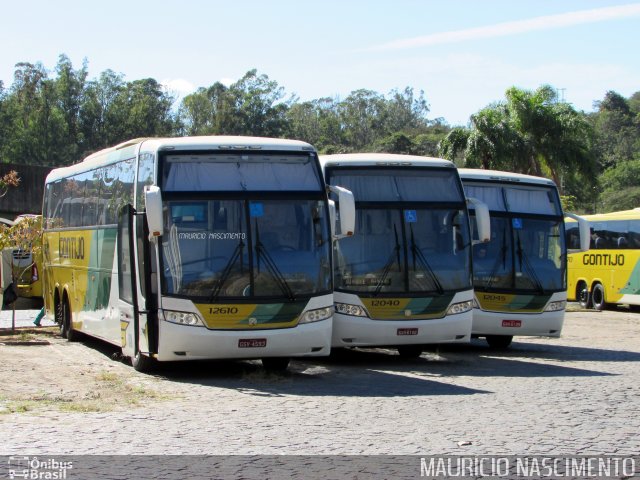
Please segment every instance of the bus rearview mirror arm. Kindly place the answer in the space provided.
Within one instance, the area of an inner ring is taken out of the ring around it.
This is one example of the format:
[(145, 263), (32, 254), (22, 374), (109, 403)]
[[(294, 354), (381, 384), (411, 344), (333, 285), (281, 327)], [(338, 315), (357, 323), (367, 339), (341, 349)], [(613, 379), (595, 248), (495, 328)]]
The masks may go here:
[(478, 239), (472, 241), (472, 244), (476, 244), (489, 242), (491, 238), (490, 216), (488, 206), (483, 202), (475, 198), (470, 197), (466, 199), (469, 208), (474, 208), (475, 212), (475, 217), (478, 234)]
[(163, 211), (161, 189), (157, 186), (145, 186), (144, 194), (145, 200), (145, 206), (147, 221), (149, 229), (149, 240), (154, 243), (158, 237), (162, 235), (163, 229)]
[(591, 235), (589, 222), (582, 217), (575, 214), (565, 212), (564, 216), (572, 219), (578, 222), (578, 226), (580, 238), (580, 249), (567, 249), (567, 253), (574, 253), (585, 252), (590, 249)]
[[(353, 235), (355, 230), (355, 220), (356, 214), (354, 197), (352, 192), (342, 187), (327, 185), (327, 189), (331, 192), (337, 195), (338, 199), (339, 209), (340, 234), (334, 234), (333, 236), (335, 240), (342, 238), (348, 237)], [(336, 208), (330, 206), (330, 215), (332, 223), (332, 227), (335, 226), (335, 212)]]

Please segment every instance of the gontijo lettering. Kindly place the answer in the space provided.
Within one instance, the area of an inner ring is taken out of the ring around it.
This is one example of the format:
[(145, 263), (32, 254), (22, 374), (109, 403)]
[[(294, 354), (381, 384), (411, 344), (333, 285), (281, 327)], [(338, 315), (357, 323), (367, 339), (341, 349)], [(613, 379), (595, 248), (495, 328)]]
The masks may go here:
[(619, 266), (623, 266), (625, 262), (625, 258), (624, 254), (583, 254), (583, 265), (604, 265)]
[(60, 258), (66, 258), (70, 259), (83, 260), (85, 255), (84, 244), (84, 238), (80, 237), (62, 237), (62, 235), (59, 239), (59, 254)]

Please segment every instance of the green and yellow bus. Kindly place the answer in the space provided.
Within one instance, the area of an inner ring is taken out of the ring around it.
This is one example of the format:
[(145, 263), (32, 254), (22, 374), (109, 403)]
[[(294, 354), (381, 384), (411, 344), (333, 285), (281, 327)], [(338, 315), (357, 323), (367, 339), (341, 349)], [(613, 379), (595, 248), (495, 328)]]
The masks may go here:
[[(404, 357), (415, 357), (421, 354), (426, 344), (451, 343), (468, 343), (471, 338), (473, 287), (471, 279), (471, 251), (472, 241), (467, 204), (458, 172), (453, 163), (444, 159), (410, 155), (373, 153), (322, 155), (321, 162), (328, 185), (343, 185), (354, 193), (356, 204), (356, 233), (336, 246), (335, 263), (335, 314), (332, 347), (393, 347)], [(478, 240), (489, 241), (489, 214), (486, 205), (477, 202), (474, 206), (480, 225)]]
[[(42, 253), (41, 248), (33, 249), (28, 248), (13, 250), (13, 275), (16, 282), (18, 297), (29, 298), (40, 301), (42, 298)], [(17, 225), (22, 222), (29, 223), (28, 228), (33, 228), (40, 232), (41, 228), (41, 215), (36, 215), (25, 214), (17, 217), (13, 225)], [(38, 236), (36, 241), (41, 242), (41, 237)]]
[(477, 169), (458, 169), (467, 197), (478, 199), (488, 205), (491, 217), (491, 242), (474, 246), (473, 257), (473, 281), (475, 293), (473, 316), (473, 337), (484, 337), (493, 348), (505, 348), (510, 345), (514, 336), (538, 336), (559, 337), (562, 329), (567, 298), (566, 272), (568, 247), (565, 241), (565, 216), (575, 219), (577, 243), (569, 248), (588, 249), (588, 222), (580, 217), (563, 212), (557, 188), (553, 181), (545, 178), (508, 172)]
[[(47, 315), (59, 324), (63, 335), (72, 340), (80, 332), (106, 340), (120, 347), (138, 370), (153, 368), (155, 362), (198, 359), (261, 359), (266, 369), (286, 369), (290, 357), (326, 355), (330, 354), (333, 311), (332, 254), (332, 221), (336, 218), (334, 201), (329, 201), (316, 150), (305, 142), (251, 137), (186, 137), (133, 140), (91, 155), (79, 164), (53, 170), (46, 179), (44, 206), (44, 301)], [(350, 191), (335, 187), (340, 205), (340, 230), (351, 235), (356, 211)]]
[[(628, 304), (632, 310), (640, 310), (640, 208), (630, 210), (583, 216), (590, 222), (591, 236), (591, 246), (588, 252), (570, 254), (568, 260), (568, 300), (579, 301), (584, 308), (591, 307), (597, 310), (602, 310), (608, 305)], [(567, 224), (567, 233), (570, 241), (577, 227), (575, 224)]]

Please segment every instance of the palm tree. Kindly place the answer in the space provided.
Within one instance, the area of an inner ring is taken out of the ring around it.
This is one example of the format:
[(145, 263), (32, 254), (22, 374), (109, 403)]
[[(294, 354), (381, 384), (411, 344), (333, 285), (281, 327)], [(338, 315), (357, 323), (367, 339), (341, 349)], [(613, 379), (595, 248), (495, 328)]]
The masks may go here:
[(464, 166), (504, 170), (552, 178), (561, 189), (563, 173), (576, 174), (593, 181), (594, 177), (595, 163), (590, 154), (592, 131), (584, 114), (578, 112), (568, 103), (558, 102), (555, 88), (545, 85), (532, 92), (512, 87), (505, 94), (506, 100), (486, 107), (471, 117), (470, 129), (453, 129), (440, 144), (440, 152), (446, 159), (462, 159)]

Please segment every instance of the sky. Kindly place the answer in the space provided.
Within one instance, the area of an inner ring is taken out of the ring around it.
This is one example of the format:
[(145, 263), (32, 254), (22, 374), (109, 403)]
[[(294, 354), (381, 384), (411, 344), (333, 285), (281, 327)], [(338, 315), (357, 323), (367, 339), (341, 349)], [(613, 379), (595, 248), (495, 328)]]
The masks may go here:
[(383, 94), (411, 87), (417, 96), (422, 90), (430, 108), (429, 119), (442, 118), (451, 125), (466, 125), (471, 114), (503, 98), (505, 91), (513, 85), (531, 91), (546, 83), (556, 88), (561, 99), (588, 113), (610, 89), (626, 97), (640, 90), (640, 2), (620, 0), (349, 0), (181, 0), (110, 0), (106, 2), (31, 0), (27, 3), (0, 0), (0, 81), (9, 89), (17, 62), (42, 63), (53, 75), (60, 54), (67, 54), (76, 69), (87, 59), (90, 80), (108, 69), (123, 74), (126, 81), (154, 77), (179, 97), (219, 81), (229, 84), (255, 68), (302, 101), (328, 97), (344, 99), (354, 90), (367, 89)]

